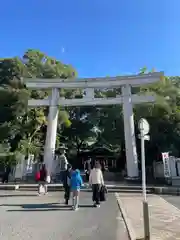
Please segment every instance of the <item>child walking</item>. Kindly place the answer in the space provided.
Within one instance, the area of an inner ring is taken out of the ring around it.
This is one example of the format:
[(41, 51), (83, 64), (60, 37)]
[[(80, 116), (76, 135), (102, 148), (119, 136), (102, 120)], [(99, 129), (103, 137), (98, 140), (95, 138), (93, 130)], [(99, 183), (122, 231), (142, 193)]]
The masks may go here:
[(76, 211), (77, 209), (78, 211), (79, 203), (79, 199), (80, 189), (83, 184), (82, 178), (80, 174), (80, 171), (78, 169), (74, 169), (76, 170), (73, 170), (71, 177), (71, 183), (72, 199), (72, 209)]

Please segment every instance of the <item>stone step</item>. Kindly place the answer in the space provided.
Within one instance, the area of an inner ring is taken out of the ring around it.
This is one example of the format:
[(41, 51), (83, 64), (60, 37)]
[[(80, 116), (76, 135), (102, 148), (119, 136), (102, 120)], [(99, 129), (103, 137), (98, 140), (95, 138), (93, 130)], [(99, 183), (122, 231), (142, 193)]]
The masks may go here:
[[(140, 190), (128, 190), (112, 189), (108, 189), (108, 193), (142, 193), (142, 191)], [(23, 191), (21, 192), (28, 191), (37, 191), (37, 187), (35, 188), (24, 188), (16, 189), (18, 191)], [(48, 187), (48, 192), (64, 191), (62, 190), (64, 189), (54, 189), (50, 188), (50, 190)], [(92, 192), (92, 190), (91, 189), (87, 189), (83, 188), (85, 189), (82, 188), (81, 191), (86, 192)], [(147, 194), (152, 194), (152, 191), (148, 190), (147, 189)], [(14, 191), (15, 189), (2, 189), (5, 190), (12, 190)]]
[[(16, 184), (18, 185), (12, 184), (1, 184), (0, 186), (0, 190), (12, 190), (29, 191), (36, 191), (38, 187), (38, 184)], [(142, 190), (141, 186), (136, 186), (112, 185), (106, 185), (109, 192), (134, 192), (141, 193), (142, 191)], [(49, 184), (48, 187), (48, 191), (62, 191), (63, 189), (63, 188), (62, 184)], [(86, 186), (82, 187), (82, 191), (91, 191), (91, 189), (85, 185)], [(151, 193), (153, 192), (153, 188), (152, 187), (148, 187), (147, 189), (147, 193)]]
[[(106, 187), (109, 188), (127, 189), (142, 189), (142, 186), (140, 185), (133, 185), (117, 184), (111, 184), (105, 183)], [(9, 183), (11, 184), (7, 183), (9, 184), (0, 184), (0, 188), (7, 187), (16, 186), (14, 185), (19, 185), (21, 187), (28, 187), (28, 188), (32, 187), (36, 187), (39, 185), (36, 183)], [(58, 183), (52, 183), (47, 185), (50, 187), (59, 187), (57, 188), (63, 187), (63, 185)], [(148, 186), (147, 184), (147, 189), (153, 189), (153, 186)], [(84, 186), (88, 186), (90, 184), (85, 183)]]

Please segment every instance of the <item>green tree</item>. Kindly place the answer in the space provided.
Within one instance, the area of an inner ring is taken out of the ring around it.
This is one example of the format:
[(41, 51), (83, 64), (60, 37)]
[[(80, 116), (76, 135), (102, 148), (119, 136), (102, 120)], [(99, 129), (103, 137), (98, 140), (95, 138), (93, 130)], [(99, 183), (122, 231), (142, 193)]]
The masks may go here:
[(179, 98), (180, 100), (179, 90), (172, 80), (166, 77), (159, 82), (148, 87), (142, 87), (140, 90), (140, 94), (150, 93), (156, 96), (156, 102), (152, 104), (143, 104), (135, 107), (135, 114), (136, 122), (142, 117), (146, 118), (149, 122), (151, 127), (150, 135), (151, 139), (147, 144), (147, 160), (149, 157), (149, 162), (151, 165), (152, 159), (155, 160), (160, 153), (164, 151), (169, 151), (175, 155), (179, 155), (179, 139), (180, 135), (179, 122), (180, 118), (179, 111)]
[(69, 114), (71, 121), (71, 127), (69, 128), (64, 128), (62, 132), (62, 135), (65, 143), (71, 148), (72, 148), (76, 149), (77, 155), (78, 157), (81, 148), (85, 145), (86, 145), (90, 142), (91, 142), (95, 141), (96, 135), (93, 131), (94, 124), (91, 120), (91, 114), (90, 116), (91, 110), (91, 108), (85, 107), (71, 107), (73, 108), (69, 108)]
[[(27, 98), (43, 98), (48, 96), (50, 92), (37, 91), (26, 89), (23, 79), (26, 78), (73, 78), (77, 74), (73, 67), (68, 65), (63, 64), (55, 59), (49, 57), (40, 51), (31, 49), (25, 52), (24, 56), (22, 58), (14, 57), (16, 58), (2, 59), (0, 61), (0, 132), (1, 130), (0, 143), (1, 147), (0, 151), (3, 151), (2, 148), (7, 149), (6, 145), (10, 151), (14, 152), (18, 150), (25, 154), (34, 153), (39, 153), (44, 143), (47, 118), (48, 112), (46, 108), (30, 109), (27, 108)], [(70, 125), (68, 114), (64, 111), (60, 111), (59, 117), (61, 124)]]

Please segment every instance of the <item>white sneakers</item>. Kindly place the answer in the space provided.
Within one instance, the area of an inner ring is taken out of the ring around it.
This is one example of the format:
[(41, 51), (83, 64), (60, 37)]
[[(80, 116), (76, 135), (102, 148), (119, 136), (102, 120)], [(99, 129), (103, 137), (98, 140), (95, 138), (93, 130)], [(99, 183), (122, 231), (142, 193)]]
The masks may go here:
[(80, 209), (79, 208), (74, 206), (72, 206), (72, 210), (76, 211)]
[(94, 202), (93, 206), (97, 208), (100, 208), (100, 204), (97, 204)]

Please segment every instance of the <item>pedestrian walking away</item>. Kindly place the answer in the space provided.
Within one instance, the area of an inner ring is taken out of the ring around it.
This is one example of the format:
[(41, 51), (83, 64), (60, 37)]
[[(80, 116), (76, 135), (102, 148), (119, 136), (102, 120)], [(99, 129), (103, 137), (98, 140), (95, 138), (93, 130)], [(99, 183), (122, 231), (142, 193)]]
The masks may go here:
[(90, 158), (85, 162), (84, 169), (87, 183), (89, 181), (89, 177), (91, 169), (91, 159)]
[(73, 169), (71, 176), (71, 183), (72, 199), (72, 209), (74, 210), (78, 210), (79, 204), (79, 198), (81, 186), (83, 185), (82, 176), (81, 178), (80, 171), (77, 169)]
[(11, 170), (10, 166), (6, 166), (3, 176), (2, 181), (2, 183), (8, 183), (9, 179), (9, 177)]
[(101, 164), (101, 168), (103, 175), (105, 171), (105, 167), (106, 165), (105, 160), (102, 160)]
[(70, 190), (71, 185), (70, 187), (71, 183), (71, 174), (72, 166), (69, 164), (68, 163), (67, 169), (64, 173), (62, 180), (65, 193), (64, 194), (65, 203), (67, 206), (70, 198), (70, 194), (71, 188)]
[(47, 194), (47, 172), (45, 164), (43, 164), (39, 172), (39, 173), (36, 174), (36, 176), (37, 178), (39, 174), (39, 181), (38, 179), (39, 184), (38, 189), (38, 193), (40, 196), (42, 188), (44, 189), (44, 194)]
[(100, 207), (100, 195), (101, 187), (104, 186), (104, 181), (103, 176), (99, 162), (95, 162), (95, 166), (94, 167), (91, 171), (89, 179), (89, 185), (92, 186), (92, 190), (93, 194), (92, 199), (94, 203), (95, 208), (96, 207)]
[(65, 154), (66, 153), (65, 149), (61, 149), (60, 152), (61, 152), (61, 156), (60, 154), (58, 161), (60, 162), (59, 168), (60, 166), (60, 179), (62, 182), (63, 184), (63, 177), (65, 173), (68, 168), (68, 165), (69, 163)]

